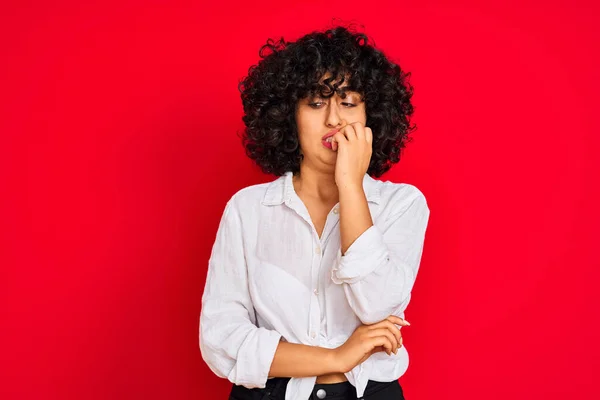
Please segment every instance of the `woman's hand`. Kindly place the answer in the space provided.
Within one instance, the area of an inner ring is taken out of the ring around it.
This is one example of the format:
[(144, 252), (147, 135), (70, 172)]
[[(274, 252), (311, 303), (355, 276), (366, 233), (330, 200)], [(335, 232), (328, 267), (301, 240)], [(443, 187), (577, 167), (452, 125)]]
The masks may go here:
[(332, 145), (332, 150), (337, 151), (337, 156), (335, 172), (335, 180), (338, 187), (343, 188), (354, 186), (362, 187), (363, 178), (368, 169), (372, 153), (372, 143), (373, 137), (371, 129), (367, 127), (361, 122), (355, 122), (344, 126), (333, 136)]
[(391, 315), (383, 321), (370, 325), (362, 325), (358, 327), (344, 344), (334, 350), (334, 357), (338, 367), (339, 372), (346, 373), (369, 358), (373, 354), (380, 351), (385, 351), (389, 356), (393, 351), (396, 355), (398, 350), (402, 345), (402, 336), (400, 330), (396, 325), (409, 326), (408, 322), (396, 316)]

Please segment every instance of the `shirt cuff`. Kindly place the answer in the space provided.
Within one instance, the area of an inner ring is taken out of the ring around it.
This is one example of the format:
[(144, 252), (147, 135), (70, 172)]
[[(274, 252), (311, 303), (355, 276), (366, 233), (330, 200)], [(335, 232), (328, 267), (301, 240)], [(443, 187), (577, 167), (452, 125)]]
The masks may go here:
[(389, 261), (389, 253), (382, 234), (376, 226), (372, 225), (355, 240), (347, 250), (345, 255), (342, 256), (340, 249), (333, 267), (331, 276), (334, 283), (339, 284), (346, 283), (351, 284), (359, 281), (374, 271), (385, 262)]
[(268, 379), (268, 375), (277, 349), (282, 336), (276, 332), (262, 328), (258, 328), (253, 331), (242, 345), (237, 357), (237, 362), (227, 378), (232, 382), (250, 388), (264, 388)]

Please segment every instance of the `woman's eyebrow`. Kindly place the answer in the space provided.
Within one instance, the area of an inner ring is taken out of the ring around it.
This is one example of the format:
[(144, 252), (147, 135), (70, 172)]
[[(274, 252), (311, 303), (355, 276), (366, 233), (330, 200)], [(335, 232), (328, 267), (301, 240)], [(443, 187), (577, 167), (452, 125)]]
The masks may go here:
[[(355, 96), (361, 96), (361, 95), (358, 91), (354, 90), (347, 85), (343, 85), (345, 86), (339, 87), (335, 90), (335, 94), (336, 94), (340, 97), (345, 98), (344, 95), (346, 96), (350, 95)], [(321, 94), (318, 90), (313, 93), (309, 93), (307, 97), (308, 99), (313, 98), (321, 98)]]
[(350, 95), (355, 96), (359, 96), (361, 95), (357, 92), (345, 86), (337, 89), (336, 92), (340, 97), (344, 98), (344, 94), (346, 96)]

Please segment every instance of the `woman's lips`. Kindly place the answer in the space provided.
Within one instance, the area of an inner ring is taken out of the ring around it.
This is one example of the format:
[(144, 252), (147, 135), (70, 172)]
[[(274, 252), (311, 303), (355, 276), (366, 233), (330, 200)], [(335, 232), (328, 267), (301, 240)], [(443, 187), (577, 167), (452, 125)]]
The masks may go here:
[(339, 129), (334, 129), (326, 133), (321, 139), (321, 143), (330, 150), (333, 150), (333, 145), (332, 143), (333, 139), (333, 135), (334, 135), (339, 132)]
[(322, 137), (322, 139), (323, 141), (330, 137), (335, 135), (339, 130), (340, 129), (336, 129), (329, 131), (327, 134)]
[(333, 137), (339, 130), (339, 129), (335, 130), (332, 130), (322, 137), (322, 144), (329, 149), (333, 149), (332, 145)]

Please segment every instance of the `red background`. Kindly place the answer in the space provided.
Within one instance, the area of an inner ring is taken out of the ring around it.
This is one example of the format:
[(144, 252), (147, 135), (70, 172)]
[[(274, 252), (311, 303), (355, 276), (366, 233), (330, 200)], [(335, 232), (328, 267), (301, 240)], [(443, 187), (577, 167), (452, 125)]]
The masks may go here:
[(235, 133), (243, 128), (237, 82), (258, 59), (258, 50), (268, 37), (294, 39), (311, 30), (326, 27), (333, 17), (360, 22), (376, 44), (412, 74), (418, 128), (402, 162), (383, 178), (416, 184), (428, 198), (431, 214), (422, 265), (406, 318), (413, 324), (403, 335), (411, 357), (409, 371), (400, 379), (408, 399), (599, 399), (598, 290), (598, 127), (598, 7), (591, 1), (519, 2), (453, 1), (319, 1), (204, 4), (121, 0), (101, 2), (16, 2), (0, 8), (0, 134), (1, 211), (0, 272), (1, 349), (0, 399), (226, 399), (230, 384), (212, 375), (200, 357), (197, 334), (200, 302), (210, 250), (226, 200), (241, 187), (270, 180), (248, 161)]

